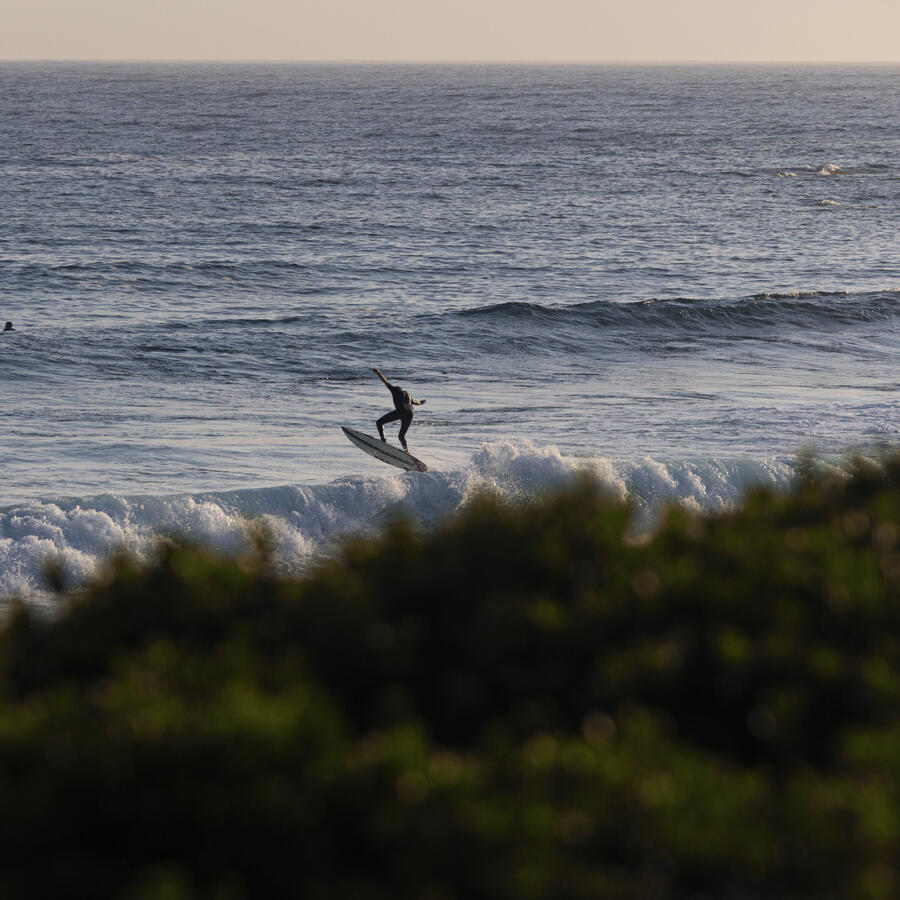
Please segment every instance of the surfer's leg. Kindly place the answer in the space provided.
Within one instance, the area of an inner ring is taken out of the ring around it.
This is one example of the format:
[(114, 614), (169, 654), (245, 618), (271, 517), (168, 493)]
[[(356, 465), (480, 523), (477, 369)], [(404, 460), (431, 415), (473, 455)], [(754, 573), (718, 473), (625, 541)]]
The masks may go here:
[(410, 412), (404, 411), (399, 413), (402, 421), (398, 437), (403, 450), (408, 452), (408, 448), (405, 436), (413, 418), (413, 414)]
[(388, 423), (401, 418), (401, 412), (397, 410), (393, 410), (377, 420), (376, 424), (379, 435), (382, 441), (386, 440), (384, 433), (383, 426)]

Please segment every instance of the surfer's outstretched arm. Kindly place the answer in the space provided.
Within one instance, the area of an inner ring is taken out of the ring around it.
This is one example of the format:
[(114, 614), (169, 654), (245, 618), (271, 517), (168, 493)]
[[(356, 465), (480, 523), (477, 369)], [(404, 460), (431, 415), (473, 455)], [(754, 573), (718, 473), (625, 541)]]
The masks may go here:
[(411, 402), (413, 405), (417, 405), (419, 406), (424, 405), (426, 401), (424, 399), (420, 400), (416, 400), (411, 398)]
[(378, 368), (373, 368), (373, 372), (378, 375), (378, 376), (385, 385), (386, 387), (390, 388), (391, 386), (390, 382), (388, 381)]

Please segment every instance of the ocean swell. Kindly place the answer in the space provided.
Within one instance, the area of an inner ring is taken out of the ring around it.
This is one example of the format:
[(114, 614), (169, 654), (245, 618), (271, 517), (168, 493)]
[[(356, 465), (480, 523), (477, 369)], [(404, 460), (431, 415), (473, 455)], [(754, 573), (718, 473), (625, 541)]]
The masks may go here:
[(877, 292), (849, 293), (845, 291), (798, 291), (787, 293), (761, 293), (738, 299), (699, 299), (684, 297), (618, 303), (599, 301), (565, 305), (546, 305), (530, 302), (509, 302), (459, 311), (455, 315), (467, 320), (483, 320), (498, 324), (575, 325), (607, 329), (611, 327), (638, 329), (643, 334), (649, 328), (681, 329), (691, 331), (700, 328), (715, 328), (717, 334), (725, 334), (731, 326), (785, 326), (821, 328), (875, 319), (895, 319), (900, 313), (896, 288)]

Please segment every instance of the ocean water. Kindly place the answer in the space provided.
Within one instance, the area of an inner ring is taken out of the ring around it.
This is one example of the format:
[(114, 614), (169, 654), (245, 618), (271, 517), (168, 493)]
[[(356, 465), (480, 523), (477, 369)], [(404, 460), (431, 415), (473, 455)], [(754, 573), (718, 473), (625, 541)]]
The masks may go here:
[[(900, 445), (898, 357), (900, 353), (900, 67), (249, 65), (21, 64), (0, 64), (0, 319), (16, 326), (0, 338), (2, 492), (0, 496), (0, 594), (41, 593), (46, 559), (57, 558), (72, 585), (82, 583), (115, 547), (146, 555), (158, 534), (179, 532), (230, 552), (242, 546), (249, 518), (262, 518), (273, 534), (279, 566), (299, 572), (345, 533), (369, 529), (402, 511), (430, 523), (450, 514), (484, 485), (514, 497), (535, 494), (586, 468), (646, 512), (669, 499), (712, 510), (736, 503), (749, 483), (787, 484), (799, 449), (810, 448), (837, 466), (845, 452), (873, 453)], [(372, 366), (423, 399), (409, 435), (410, 449), (432, 467), (426, 475), (402, 474), (363, 455), (339, 432), (341, 423), (369, 431), (391, 403)]]

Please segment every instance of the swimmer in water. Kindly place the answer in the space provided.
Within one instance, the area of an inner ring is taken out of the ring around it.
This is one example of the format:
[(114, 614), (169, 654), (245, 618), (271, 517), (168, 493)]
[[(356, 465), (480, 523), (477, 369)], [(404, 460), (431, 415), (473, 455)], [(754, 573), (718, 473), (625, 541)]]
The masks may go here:
[(3, 330), (3, 332), (6, 332), (14, 330), (14, 328), (12, 322), (8, 321), (7, 321)]
[(382, 441), (386, 441), (383, 426), (388, 423), (400, 419), (401, 425), (398, 437), (403, 450), (408, 452), (408, 447), (405, 437), (413, 418), (412, 406), (419, 406), (424, 404), (426, 400), (414, 400), (405, 390), (391, 384), (378, 369), (374, 368), (373, 370), (392, 394), (395, 409), (378, 419), (376, 423), (379, 435)]

